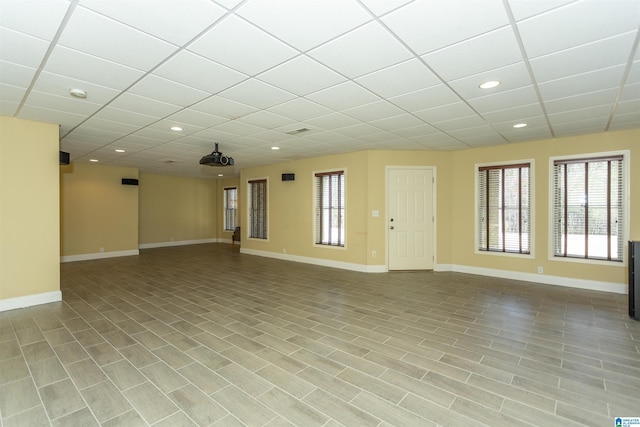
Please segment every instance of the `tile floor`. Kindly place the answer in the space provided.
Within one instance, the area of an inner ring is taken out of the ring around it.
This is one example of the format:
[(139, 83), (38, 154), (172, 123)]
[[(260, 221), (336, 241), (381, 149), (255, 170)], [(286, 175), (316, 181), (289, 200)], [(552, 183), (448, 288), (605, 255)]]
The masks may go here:
[(190, 426), (285, 426), (522, 426), (613, 426), (614, 416), (640, 416), (640, 323), (628, 318), (626, 296), (453, 273), (413, 272), (366, 274), (232, 253), (230, 244), (201, 245), (143, 250), (139, 256), (63, 264), (61, 268), (63, 302), (0, 313), (0, 425), (5, 426)]

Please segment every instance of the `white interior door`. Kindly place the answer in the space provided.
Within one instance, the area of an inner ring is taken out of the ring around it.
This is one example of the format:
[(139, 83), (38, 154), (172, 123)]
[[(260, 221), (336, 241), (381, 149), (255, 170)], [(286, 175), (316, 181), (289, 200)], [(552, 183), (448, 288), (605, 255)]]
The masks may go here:
[(398, 168), (388, 168), (388, 214), (387, 219), (388, 247), (388, 270), (432, 270), (434, 265), (434, 235), (435, 219), (433, 213), (434, 176), (432, 168), (418, 168), (414, 169)]

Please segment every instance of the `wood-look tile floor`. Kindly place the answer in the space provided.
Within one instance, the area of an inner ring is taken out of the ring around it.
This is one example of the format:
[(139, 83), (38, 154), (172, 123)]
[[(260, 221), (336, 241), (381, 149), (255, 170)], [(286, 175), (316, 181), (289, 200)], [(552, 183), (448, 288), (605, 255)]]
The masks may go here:
[(58, 426), (212, 426), (317, 426), (521, 426), (613, 426), (615, 416), (640, 416), (640, 323), (628, 318), (626, 296), (454, 273), (398, 272), (383, 274), (359, 273), (233, 253), (227, 243), (143, 250), (139, 256), (63, 264), (61, 268), (63, 302), (0, 313), (0, 423), (2, 427), (51, 425)]

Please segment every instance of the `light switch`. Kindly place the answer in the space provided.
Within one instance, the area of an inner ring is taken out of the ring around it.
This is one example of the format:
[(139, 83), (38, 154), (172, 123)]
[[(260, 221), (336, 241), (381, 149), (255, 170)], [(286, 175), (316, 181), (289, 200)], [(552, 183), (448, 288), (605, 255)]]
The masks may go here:
[(377, 210), (373, 210), (372, 213), (372, 217), (379, 217), (379, 211)]

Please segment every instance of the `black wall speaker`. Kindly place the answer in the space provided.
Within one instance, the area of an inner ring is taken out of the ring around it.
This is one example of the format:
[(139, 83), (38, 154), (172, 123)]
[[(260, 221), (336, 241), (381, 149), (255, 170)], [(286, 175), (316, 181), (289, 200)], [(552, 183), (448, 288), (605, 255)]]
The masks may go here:
[(62, 165), (69, 165), (70, 163), (70, 155), (68, 152), (60, 151), (59, 152), (59, 164)]
[(138, 184), (138, 179), (128, 178), (122, 178), (122, 185), (132, 185), (137, 186)]
[(282, 181), (294, 181), (295, 179), (295, 174), (293, 173), (283, 173), (282, 176)]

